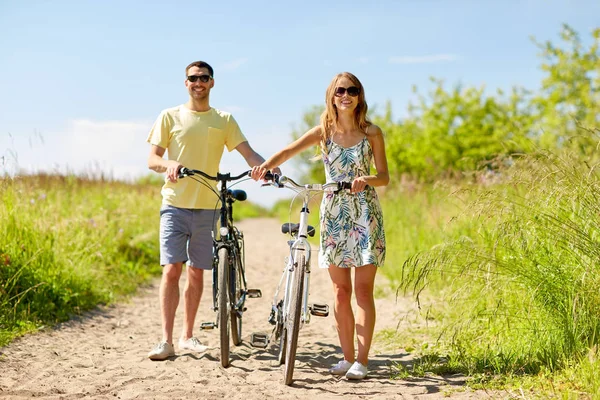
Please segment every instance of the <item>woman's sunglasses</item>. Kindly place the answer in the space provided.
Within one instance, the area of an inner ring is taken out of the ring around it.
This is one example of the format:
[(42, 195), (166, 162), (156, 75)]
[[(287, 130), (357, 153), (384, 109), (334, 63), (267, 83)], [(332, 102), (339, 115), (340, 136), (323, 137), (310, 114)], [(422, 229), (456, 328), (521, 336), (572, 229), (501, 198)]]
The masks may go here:
[(204, 83), (206, 83), (213, 78), (209, 75), (204, 74), (202, 75), (193, 75), (187, 76), (187, 79), (191, 82), (195, 82), (198, 80), (199, 80)]
[(337, 97), (341, 97), (347, 92), (349, 96), (354, 97), (358, 96), (360, 92), (359, 88), (355, 86), (352, 86), (347, 88), (341, 87), (337, 87), (335, 90), (335, 96)]

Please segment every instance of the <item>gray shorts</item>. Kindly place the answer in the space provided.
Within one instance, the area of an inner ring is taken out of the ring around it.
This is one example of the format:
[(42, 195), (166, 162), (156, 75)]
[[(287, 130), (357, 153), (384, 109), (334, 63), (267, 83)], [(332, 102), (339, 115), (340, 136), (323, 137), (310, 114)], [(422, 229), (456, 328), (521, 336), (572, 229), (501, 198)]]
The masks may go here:
[(186, 209), (163, 204), (160, 210), (160, 264), (163, 265), (189, 261), (188, 265), (192, 267), (207, 270), (212, 268), (213, 252), (213, 241), (212, 234), (218, 213), (214, 210), (200, 209)]

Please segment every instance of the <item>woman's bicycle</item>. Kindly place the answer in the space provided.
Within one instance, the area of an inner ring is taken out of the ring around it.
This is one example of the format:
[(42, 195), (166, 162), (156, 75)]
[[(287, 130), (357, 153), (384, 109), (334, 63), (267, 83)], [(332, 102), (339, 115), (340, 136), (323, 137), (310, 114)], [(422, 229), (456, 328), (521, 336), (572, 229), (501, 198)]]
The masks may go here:
[(288, 241), (290, 252), (285, 261), (285, 266), (274, 295), (269, 320), (274, 327), (270, 336), (265, 334), (255, 333), (251, 335), (251, 344), (256, 347), (267, 348), (273, 336), (278, 343), (277, 361), (279, 365), (284, 364), (284, 383), (289, 386), (292, 382), (299, 332), (302, 325), (310, 322), (311, 315), (325, 317), (329, 314), (328, 304), (308, 304), (309, 294), (311, 246), (307, 238), (315, 235), (315, 228), (308, 225), (309, 203), (311, 196), (314, 192), (331, 191), (337, 192), (344, 189), (350, 189), (351, 184), (346, 182), (336, 182), (332, 183), (299, 185), (288, 177), (269, 174), (264, 179), (273, 181), (267, 185), (272, 185), (280, 188), (285, 187), (294, 191), (303, 199), (299, 223), (286, 223), (282, 225), (282, 233), (292, 235), (292, 240)]
[[(219, 198), (217, 206), (220, 202), (220, 220), (218, 232), (218, 238), (213, 232), (213, 278), (212, 283), (213, 305), (212, 309), (217, 313), (215, 322), (205, 322), (201, 324), (201, 329), (213, 329), (218, 327), (220, 331), (220, 353), (221, 365), (225, 367), (229, 366), (230, 359), (229, 336), (230, 331), (233, 344), (239, 346), (242, 340), (242, 319), (243, 313), (246, 309), (245, 304), (246, 298), (261, 298), (261, 291), (257, 289), (248, 289), (245, 276), (244, 238), (242, 232), (233, 224), (233, 202), (246, 200), (247, 196), (244, 190), (232, 190), (227, 187), (228, 182), (236, 181), (249, 176), (249, 170), (237, 176), (232, 176), (228, 173), (211, 176), (199, 170), (195, 170), (182, 167), (179, 172), (179, 178), (190, 177), (210, 189)], [(220, 187), (218, 191), (205, 180), (210, 180), (220, 182)]]

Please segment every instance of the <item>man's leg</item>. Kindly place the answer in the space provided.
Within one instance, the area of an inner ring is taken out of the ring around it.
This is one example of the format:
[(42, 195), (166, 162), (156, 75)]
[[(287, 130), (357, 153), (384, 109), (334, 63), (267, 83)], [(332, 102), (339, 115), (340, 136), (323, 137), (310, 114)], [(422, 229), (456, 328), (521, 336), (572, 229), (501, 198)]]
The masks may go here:
[(163, 272), (159, 291), (163, 333), (163, 340), (170, 344), (173, 344), (173, 334), (174, 320), (180, 297), (179, 290), (179, 281), (182, 270), (183, 263), (179, 262), (180, 263), (166, 264), (163, 268)]
[(212, 232), (214, 227), (216, 214), (214, 210), (205, 210), (201, 209), (192, 211), (191, 226), (191, 232), (188, 247), (189, 262), (187, 268), (187, 279), (184, 291), (184, 322), (182, 332), (179, 343), (179, 348), (199, 352), (205, 351), (207, 347), (201, 344), (193, 334), (194, 326), (203, 290), (203, 280), (204, 270), (211, 270), (213, 259), (213, 241)]
[(174, 354), (173, 337), (174, 320), (179, 301), (179, 281), (184, 263), (188, 260), (187, 249), (187, 243), (189, 235), (188, 221), (191, 217), (191, 211), (167, 205), (162, 205), (160, 213), (160, 262), (163, 267), (162, 276), (159, 291), (163, 336), (162, 340), (147, 356), (153, 360), (163, 360)]
[(187, 340), (193, 337), (193, 331), (195, 320), (203, 290), (203, 271), (204, 270), (188, 266), (187, 268), (187, 279), (184, 291), (184, 323), (182, 333), (182, 339)]

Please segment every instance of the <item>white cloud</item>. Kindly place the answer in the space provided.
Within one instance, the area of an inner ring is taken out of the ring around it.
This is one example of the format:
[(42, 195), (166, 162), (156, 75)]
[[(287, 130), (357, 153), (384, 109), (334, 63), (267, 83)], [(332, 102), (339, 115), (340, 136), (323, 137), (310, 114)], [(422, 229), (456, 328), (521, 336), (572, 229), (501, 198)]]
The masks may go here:
[[(28, 135), (0, 134), (0, 175), (5, 173), (12, 176), (20, 171), (31, 173), (39, 172), (89, 174), (97, 177), (101, 172), (104, 176), (129, 181), (153, 172), (147, 169), (147, 157), (151, 146), (145, 141), (153, 122), (137, 121), (97, 121), (86, 119), (68, 121), (64, 130), (60, 132), (35, 133)], [(267, 126), (256, 132), (249, 130), (246, 134), (253, 148), (265, 158), (286, 146), (291, 140), (287, 134), (288, 128), (281, 126)], [(291, 197), (291, 192), (270, 187), (264, 188), (258, 182), (246, 181), (235, 187), (246, 190), (250, 201), (269, 207), (278, 199)], [(249, 168), (242, 156), (236, 151), (229, 153), (225, 148), (220, 168), (221, 172), (241, 173)], [(281, 166), (285, 173), (296, 179), (294, 164), (290, 161)]]
[(412, 64), (431, 63), (444, 62), (455, 61), (459, 59), (459, 56), (454, 54), (434, 54), (436, 55), (414, 56), (398, 56), (390, 57), (389, 63), (394, 64)]
[(11, 161), (3, 166), (4, 171), (10, 174), (20, 170), (31, 173), (44, 172), (102, 173), (107, 176), (119, 179), (133, 179), (149, 172), (146, 166), (149, 149), (146, 138), (151, 127), (151, 122), (127, 121), (97, 121), (82, 119), (69, 121), (64, 131), (38, 134), (41, 140), (23, 135), (12, 138), (0, 138), (0, 143), (7, 139), (4, 156), (6, 161)]
[(224, 64), (223, 69), (228, 70), (235, 70), (237, 69), (248, 61), (248, 58), (239, 58), (234, 60), (233, 60)]

